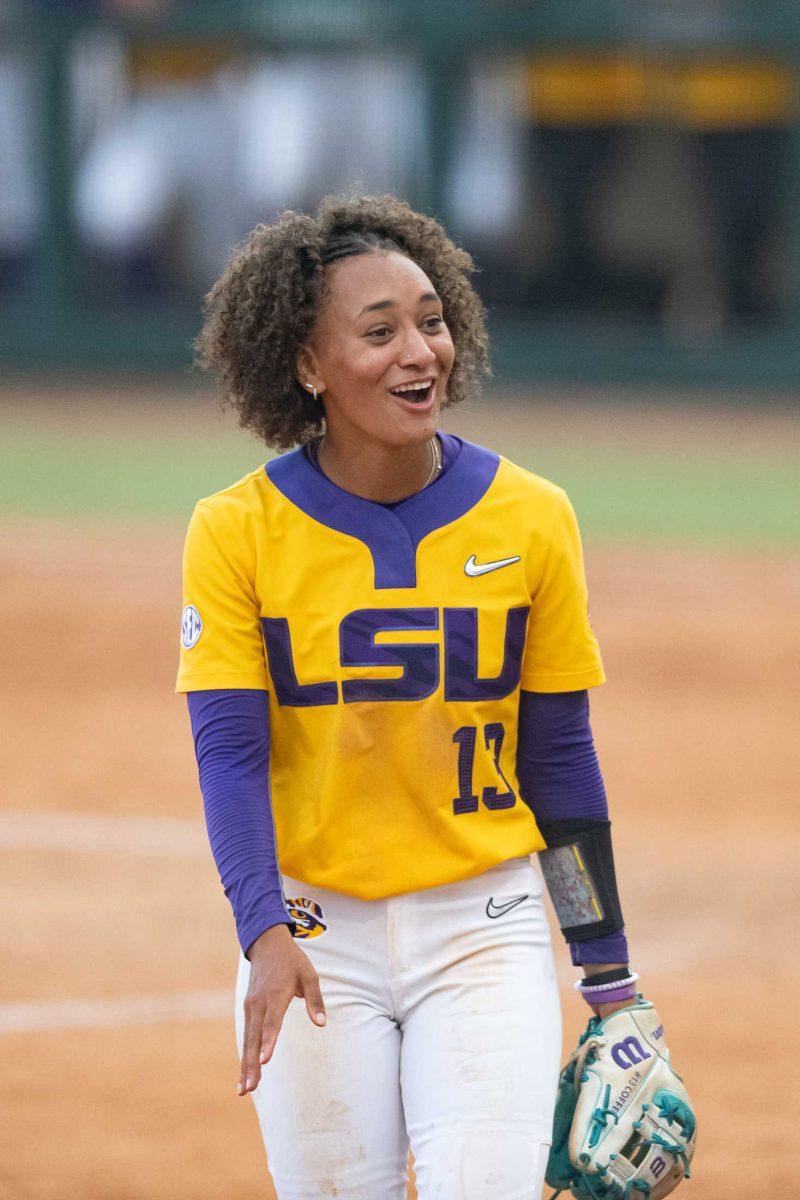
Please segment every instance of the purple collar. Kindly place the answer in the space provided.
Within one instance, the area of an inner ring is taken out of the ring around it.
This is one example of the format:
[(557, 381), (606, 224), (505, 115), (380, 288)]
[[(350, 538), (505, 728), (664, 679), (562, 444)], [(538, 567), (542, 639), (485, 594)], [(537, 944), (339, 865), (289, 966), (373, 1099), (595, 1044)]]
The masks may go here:
[[(450, 467), (431, 485), (390, 508), (340, 489), (310, 462), (303, 448), (282, 455), (267, 464), (265, 470), (270, 481), (293, 504), (318, 523), (358, 539), (368, 547), (373, 558), (375, 589), (416, 587), (416, 551), (421, 541), (431, 532), (457, 520), (477, 504), (492, 483), (499, 464), (499, 456), (465, 440)], [(459, 441), (440, 433), (441, 440)], [(453, 451), (455, 447), (447, 444), (446, 451)]]

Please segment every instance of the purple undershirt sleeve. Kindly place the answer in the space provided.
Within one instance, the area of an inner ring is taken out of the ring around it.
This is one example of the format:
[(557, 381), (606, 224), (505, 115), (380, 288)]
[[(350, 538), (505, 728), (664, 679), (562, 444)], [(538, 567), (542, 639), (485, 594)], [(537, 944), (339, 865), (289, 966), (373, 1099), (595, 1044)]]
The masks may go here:
[(293, 925), (286, 909), (278, 863), (270, 794), (269, 767), (269, 711), (266, 691), (229, 689), (191, 692), (187, 696), (209, 840), (226, 896), (232, 905), (240, 945), (245, 955), (262, 932), (278, 923)]
[[(517, 773), (523, 797), (539, 822), (566, 820), (608, 821), (607, 799), (590, 726), (588, 692), (583, 690), (563, 693), (538, 693), (522, 691), (520, 697)], [(569, 946), (573, 964), (628, 962), (628, 948), (623, 930)]]

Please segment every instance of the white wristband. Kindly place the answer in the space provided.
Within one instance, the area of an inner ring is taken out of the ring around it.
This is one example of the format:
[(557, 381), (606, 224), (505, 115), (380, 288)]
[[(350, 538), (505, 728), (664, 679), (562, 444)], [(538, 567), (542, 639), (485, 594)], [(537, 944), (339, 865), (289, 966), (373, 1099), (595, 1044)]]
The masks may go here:
[(628, 977), (615, 981), (594, 985), (586, 982), (586, 978), (575, 982), (574, 986), (576, 990), (583, 993), (592, 992), (601, 992), (610, 991), (633, 984), (639, 979), (639, 975), (635, 972), (631, 972)]

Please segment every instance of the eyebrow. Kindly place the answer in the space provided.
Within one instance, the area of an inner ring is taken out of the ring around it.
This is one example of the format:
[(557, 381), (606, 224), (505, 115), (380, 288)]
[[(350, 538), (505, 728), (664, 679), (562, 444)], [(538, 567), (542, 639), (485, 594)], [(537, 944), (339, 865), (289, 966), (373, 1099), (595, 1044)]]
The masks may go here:
[[(358, 315), (360, 316), (366, 313), (385, 309), (395, 307), (395, 302), (387, 299), (370, 304), (364, 307)], [(419, 303), (427, 301), (438, 301), (440, 297), (434, 292), (427, 291), (421, 294), (419, 298)]]

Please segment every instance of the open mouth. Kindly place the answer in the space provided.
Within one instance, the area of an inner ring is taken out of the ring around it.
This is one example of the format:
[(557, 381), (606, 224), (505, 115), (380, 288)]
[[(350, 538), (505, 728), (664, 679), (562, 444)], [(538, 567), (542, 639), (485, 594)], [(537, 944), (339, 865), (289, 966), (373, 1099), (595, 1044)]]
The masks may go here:
[(389, 389), (391, 394), (412, 404), (423, 404), (431, 397), (435, 384), (435, 380), (427, 379), (397, 386)]

